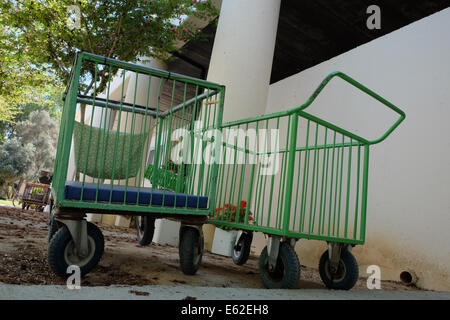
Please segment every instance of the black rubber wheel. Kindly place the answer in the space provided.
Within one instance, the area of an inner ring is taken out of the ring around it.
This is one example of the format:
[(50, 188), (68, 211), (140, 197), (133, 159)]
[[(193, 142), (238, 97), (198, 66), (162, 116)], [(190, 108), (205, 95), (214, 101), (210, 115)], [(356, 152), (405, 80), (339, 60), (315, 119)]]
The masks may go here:
[(71, 275), (66, 273), (69, 265), (75, 265), (80, 266), (81, 276), (83, 276), (90, 272), (99, 262), (104, 252), (104, 238), (99, 228), (95, 225), (89, 222), (87, 223), (88, 243), (88, 247), (89, 251), (87, 256), (81, 259), (76, 253), (75, 246), (70, 233), (66, 226), (61, 227), (51, 239), (48, 249), (48, 263), (53, 272), (59, 276), (66, 278)]
[(331, 272), (330, 267), (328, 250), (323, 254), (320, 260), (319, 265), (319, 273), (322, 280), (326, 287), (330, 289), (341, 290), (350, 290), (356, 283), (358, 279), (359, 275), (359, 271), (357, 262), (354, 256), (347, 249), (343, 248), (341, 251), (341, 255), (337, 271), (334, 273)]
[(22, 210), (25, 210), (26, 204), (24, 201), (22, 204)]
[(183, 273), (187, 275), (193, 275), (197, 272), (200, 267), (201, 262), (203, 253), (203, 245), (204, 247), (203, 239), (200, 235), (198, 230), (194, 228), (190, 227), (184, 227), (180, 234), (179, 256), (180, 260), (180, 267)]
[(280, 243), (279, 252), (275, 269), (271, 271), (269, 271), (267, 245), (263, 250), (260, 256), (259, 263), (259, 273), (262, 281), (266, 288), (273, 289), (288, 289), (295, 288), (298, 284), (300, 277), (300, 263), (297, 255), (294, 249), (287, 243)]
[(241, 236), (238, 242), (234, 247), (232, 251), (232, 258), (233, 262), (237, 265), (242, 265), (246, 263), (249, 257), (250, 253), (251, 245), (253, 238), (253, 232), (246, 232), (241, 235)]
[(147, 216), (139, 216), (137, 217), (136, 218), (136, 225), (137, 237), (139, 244), (143, 246), (147, 245), (151, 243), (153, 238), (155, 227), (155, 218), (154, 218)]
[(54, 214), (53, 216), (50, 212), (49, 228), (48, 233), (48, 240), (49, 244), (52, 238), (56, 233), (63, 225), (58, 221), (55, 219)]

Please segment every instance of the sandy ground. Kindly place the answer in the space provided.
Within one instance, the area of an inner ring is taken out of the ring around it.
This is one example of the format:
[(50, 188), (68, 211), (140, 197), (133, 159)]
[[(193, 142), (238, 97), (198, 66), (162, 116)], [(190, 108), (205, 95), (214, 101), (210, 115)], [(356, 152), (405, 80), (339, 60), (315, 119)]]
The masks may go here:
[[(234, 288), (263, 288), (257, 269), (258, 257), (251, 257), (246, 265), (242, 266), (235, 265), (230, 258), (208, 253), (204, 255), (201, 268), (195, 276), (184, 275), (179, 269), (178, 256), (178, 248), (169, 246), (154, 244), (145, 247), (138, 245), (134, 229), (122, 228), (104, 225), (99, 225), (105, 237), (105, 251), (102, 259), (97, 267), (80, 282), (83, 287), (120, 285), (135, 286), (184, 286)], [(4, 206), (0, 206), (0, 283), (20, 285), (64, 285), (65, 281), (52, 274), (47, 263), (47, 226), (48, 214), (39, 212), (22, 210)], [(318, 289), (325, 289), (316, 270), (302, 266), (301, 273), (301, 280), (298, 286), (299, 290)], [(418, 291), (416, 287), (409, 287), (397, 282), (382, 281), (382, 290)], [(369, 291), (366, 287), (366, 278), (361, 278), (353, 290)]]

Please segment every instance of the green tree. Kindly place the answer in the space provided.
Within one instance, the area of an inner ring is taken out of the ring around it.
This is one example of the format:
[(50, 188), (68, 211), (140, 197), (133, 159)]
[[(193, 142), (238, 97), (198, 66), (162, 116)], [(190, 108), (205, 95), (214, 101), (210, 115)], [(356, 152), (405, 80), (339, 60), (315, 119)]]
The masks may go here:
[(31, 112), (28, 119), (17, 124), (17, 134), (23, 145), (27, 145), (31, 144), (34, 147), (35, 151), (32, 156), (33, 167), (33, 173), (28, 175), (31, 178), (37, 178), (41, 170), (52, 171), (56, 154), (58, 134), (58, 124), (55, 120), (51, 118), (48, 112), (44, 110), (37, 110), (32, 112)]
[(13, 117), (8, 121), (0, 121), (0, 143), (7, 139), (17, 136), (17, 132), (16, 128), (18, 123), (27, 120), (32, 112), (39, 110), (47, 111), (52, 119), (59, 122), (62, 110), (63, 103), (61, 98), (63, 90), (61, 86), (58, 91), (43, 93), (45, 95), (35, 100), (37, 101), (28, 102), (18, 105), (15, 108), (16, 111)]
[[(2, 2), (0, 9), (2, 25), (11, 27), (17, 38), (17, 47), (27, 51), (27, 56), (44, 71), (54, 72), (57, 77), (67, 83), (74, 57), (77, 51), (85, 51), (126, 61), (135, 61), (139, 57), (150, 57), (167, 58), (167, 53), (174, 50), (174, 43), (179, 40), (187, 41), (198, 37), (200, 33), (192, 23), (181, 23), (188, 15), (204, 19), (211, 19), (218, 13), (210, 0), (100, 0), (96, 1), (86, 0), (18, 0)], [(85, 82), (82, 90), (85, 94), (92, 88), (95, 70), (87, 68), (83, 75)], [(109, 76), (107, 67), (98, 74), (99, 84), (96, 91), (103, 91)], [(71, 23), (72, 18), (80, 24)], [(118, 71), (114, 69), (112, 76)]]
[(18, 180), (22, 180), (34, 175), (35, 170), (33, 160), (33, 155), (35, 152), (35, 147), (30, 143), (25, 145), (17, 138), (13, 138), (0, 145), (0, 184), (4, 192), (8, 198), (12, 197), (10, 190), (14, 190), (14, 182)]
[(4, 17), (0, 14), (0, 22), (2, 27), (0, 29), (0, 142), (4, 140), (5, 136), (4, 129), (27, 116), (28, 114), (22, 115), (24, 107), (30, 104), (39, 105), (46, 107), (50, 110), (55, 107), (55, 101), (57, 101), (62, 91), (62, 83), (56, 78), (55, 74), (42, 70), (32, 63), (32, 57), (28, 56), (26, 45), (21, 43), (19, 33), (9, 26), (4, 24)]

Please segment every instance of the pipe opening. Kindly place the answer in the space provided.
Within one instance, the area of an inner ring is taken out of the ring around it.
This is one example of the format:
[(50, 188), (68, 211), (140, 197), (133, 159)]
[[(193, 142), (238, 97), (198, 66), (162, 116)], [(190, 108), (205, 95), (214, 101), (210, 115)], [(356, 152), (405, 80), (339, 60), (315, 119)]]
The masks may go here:
[(414, 285), (417, 281), (417, 277), (414, 272), (404, 270), (406, 271), (401, 272), (400, 275), (400, 280), (405, 284), (410, 285)]

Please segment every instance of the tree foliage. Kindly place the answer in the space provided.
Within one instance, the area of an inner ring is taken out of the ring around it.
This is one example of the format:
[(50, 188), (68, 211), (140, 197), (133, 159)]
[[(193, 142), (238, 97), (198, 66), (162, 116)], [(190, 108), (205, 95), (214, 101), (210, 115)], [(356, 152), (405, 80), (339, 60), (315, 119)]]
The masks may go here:
[[(74, 57), (77, 51), (85, 51), (125, 61), (135, 61), (139, 57), (150, 57), (167, 58), (167, 52), (174, 51), (174, 43), (179, 40), (190, 40), (198, 37), (200, 33), (193, 24), (182, 21), (188, 16), (210, 19), (218, 13), (210, 0), (203, 1), (191, 0), (100, 0), (96, 1), (84, 0), (75, 1), (71, 0), (18, 0), (4, 2), (0, 7), (3, 24), (12, 28), (17, 36), (17, 40), (22, 50), (27, 49), (27, 56), (36, 63), (44, 67), (46, 71), (53, 70), (60, 80), (67, 82)], [(87, 92), (92, 87), (94, 75), (94, 69), (87, 69), (82, 76), (92, 80), (87, 82), (83, 91)], [(108, 68), (99, 73), (100, 85), (97, 90), (101, 91), (108, 76)], [(74, 5), (79, 9), (79, 20), (75, 9), (75, 18), (71, 11)], [(75, 23), (70, 21), (74, 18)]]
[(21, 178), (32, 176), (35, 171), (33, 159), (33, 155), (35, 151), (35, 147), (31, 144), (23, 145), (21, 141), (17, 138), (13, 138), (0, 145), (0, 184), (7, 195), (8, 193), (8, 186), (15, 181)]
[(17, 136), (17, 123), (27, 120), (32, 112), (38, 110), (47, 111), (52, 119), (59, 122), (62, 111), (62, 106), (63, 104), (61, 96), (62, 96), (62, 88), (58, 91), (45, 93), (45, 95), (39, 98), (35, 101), (23, 103), (16, 106), (15, 109), (16, 110), (14, 116), (8, 121), (0, 121), (0, 143), (6, 140)]
[(28, 119), (17, 124), (17, 134), (20, 138), (22, 143), (24, 146), (29, 144), (33, 145), (35, 151), (32, 158), (34, 170), (33, 178), (36, 178), (41, 170), (53, 171), (53, 167), (56, 153), (58, 134), (58, 125), (55, 120), (51, 118), (48, 112), (44, 110), (37, 110), (32, 112), (31, 112)]
[[(2, 24), (0, 31), (0, 121), (5, 122), (14, 122), (14, 118), (21, 112), (18, 106), (28, 103), (35, 103), (41, 100), (45, 96), (51, 96), (61, 91), (62, 85), (57, 80), (55, 76), (47, 71), (42, 70), (32, 63), (32, 59), (26, 54), (27, 47), (20, 43), (18, 34), (10, 27)], [(3, 16), (0, 16), (0, 22), (3, 22)]]

